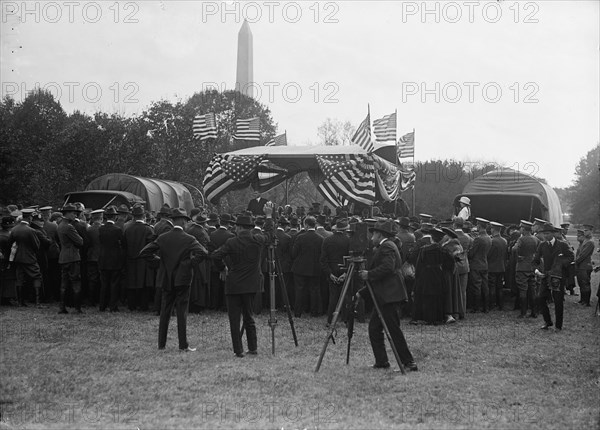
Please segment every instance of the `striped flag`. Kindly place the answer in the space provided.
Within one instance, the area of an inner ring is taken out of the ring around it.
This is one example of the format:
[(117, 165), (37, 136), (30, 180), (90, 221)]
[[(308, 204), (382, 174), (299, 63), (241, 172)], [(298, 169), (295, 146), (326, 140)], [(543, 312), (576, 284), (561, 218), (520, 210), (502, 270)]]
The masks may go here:
[(241, 186), (248, 182), (256, 172), (259, 165), (266, 155), (248, 156), (237, 156), (229, 154), (222, 155), (217, 153), (211, 161), (206, 171), (203, 184), (204, 194), (209, 201), (213, 201), (229, 191), (232, 186)]
[(256, 189), (261, 192), (265, 192), (284, 182), (288, 177), (288, 170), (282, 167), (280, 167), (268, 160), (263, 160), (258, 167), (258, 183)]
[(373, 142), (371, 137), (370, 114), (368, 114), (366, 118), (360, 124), (351, 140), (352, 143), (358, 145), (369, 153), (373, 152), (374, 148)]
[(319, 166), (324, 176), (324, 185), (319, 188), (321, 189), (326, 185), (330, 190), (330, 196), (337, 194), (341, 196), (338, 200), (342, 198), (370, 205), (375, 201), (375, 172), (373, 160), (370, 156), (359, 154), (345, 154), (343, 155), (316, 155)]
[(217, 136), (217, 131), (215, 117), (215, 113), (208, 113), (203, 115), (198, 115), (194, 118), (193, 125), (193, 130), (194, 138), (199, 138), (200, 142), (211, 138), (216, 140)]
[(249, 119), (238, 119), (236, 122), (236, 133), (233, 137), (238, 140), (260, 141), (260, 132), (259, 130), (260, 122), (259, 118), (251, 118)]
[(375, 137), (376, 142), (396, 141), (396, 127), (397, 123), (396, 118), (396, 113), (392, 113), (394, 114), (387, 115), (382, 118), (373, 121), (373, 130)]
[(276, 136), (269, 141), (265, 146), (287, 146), (287, 140), (286, 133)]
[(397, 152), (398, 158), (405, 158), (414, 157), (414, 151), (415, 147), (414, 138), (415, 131), (408, 133), (401, 137), (398, 142), (397, 148)]

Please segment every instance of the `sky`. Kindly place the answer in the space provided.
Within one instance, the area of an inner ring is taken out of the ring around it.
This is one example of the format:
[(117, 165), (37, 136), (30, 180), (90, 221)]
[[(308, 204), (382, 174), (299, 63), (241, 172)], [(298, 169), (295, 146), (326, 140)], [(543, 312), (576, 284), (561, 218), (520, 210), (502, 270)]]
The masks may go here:
[(98, 111), (137, 115), (158, 100), (183, 101), (215, 83), (221, 90), (235, 88), (238, 31), (246, 18), (253, 33), (255, 97), (270, 109), (280, 132), (287, 131), (289, 145), (318, 144), (317, 128), (328, 118), (360, 124), (370, 110), (372, 120), (397, 111), (399, 136), (415, 129), (416, 160), (453, 159), (477, 165), (488, 162), (544, 177), (553, 188), (571, 186), (578, 161), (600, 141), (599, 5), (598, 1), (460, 1), (456, 2), (416, 1), (266, 2), (114, 1), (16, 2), (1, 0), (1, 48), (0, 64), (2, 95), (21, 100), (37, 85), (52, 92), (68, 113), (76, 109), (92, 114)]

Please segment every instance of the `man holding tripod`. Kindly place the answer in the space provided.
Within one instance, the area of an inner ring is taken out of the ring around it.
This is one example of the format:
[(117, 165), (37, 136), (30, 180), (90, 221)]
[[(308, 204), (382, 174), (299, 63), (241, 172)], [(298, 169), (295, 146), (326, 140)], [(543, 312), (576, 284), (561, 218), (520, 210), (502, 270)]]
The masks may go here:
[[(417, 371), (418, 368), (409, 349), (400, 326), (400, 304), (408, 299), (400, 270), (402, 263), (399, 251), (392, 239), (396, 234), (394, 221), (390, 219), (379, 221), (369, 230), (373, 233), (372, 241), (375, 246), (374, 254), (368, 269), (359, 271), (360, 278), (370, 283), (384, 320), (399, 357), (405, 368), (411, 371)], [(390, 368), (384, 342), (384, 327), (378, 313), (374, 312), (369, 323), (369, 336), (375, 359), (374, 368)], [(357, 298), (364, 297), (370, 297), (366, 286), (357, 293)]]

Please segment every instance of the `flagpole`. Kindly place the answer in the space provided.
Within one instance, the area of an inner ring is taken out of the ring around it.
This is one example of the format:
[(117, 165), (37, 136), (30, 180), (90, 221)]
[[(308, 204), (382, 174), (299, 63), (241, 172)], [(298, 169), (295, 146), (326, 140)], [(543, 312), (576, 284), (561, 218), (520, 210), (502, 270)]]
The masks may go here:
[[(394, 217), (397, 217), (397, 201), (399, 197), (400, 199), (401, 194), (401, 190), (398, 190), (398, 194), (394, 200)], [(396, 147), (395, 150), (397, 158), (397, 163), (396, 163), (398, 167), (400, 166), (400, 162), (398, 157), (397, 142), (396, 137), (397, 139), (397, 124), (396, 126), (395, 143)], [(397, 107), (395, 110), (394, 116), (396, 120), (396, 124), (397, 122)], [(402, 181), (401, 178), (400, 181)]]
[[(286, 177), (285, 184), (285, 194), (284, 205), (286, 206), (288, 205), (289, 181), (289, 177)], [(286, 146), (287, 144), (287, 130), (284, 131)]]
[[(415, 194), (416, 182), (416, 177), (413, 185), (412, 194), (412, 202), (413, 216), (415, 216), (416, 197)], [(413, 169), (415, 170), (415, 174), (416, 176), (415, 160), (415, 152), (416, 148), (415, 135), (415, 130), (413, 127)]]

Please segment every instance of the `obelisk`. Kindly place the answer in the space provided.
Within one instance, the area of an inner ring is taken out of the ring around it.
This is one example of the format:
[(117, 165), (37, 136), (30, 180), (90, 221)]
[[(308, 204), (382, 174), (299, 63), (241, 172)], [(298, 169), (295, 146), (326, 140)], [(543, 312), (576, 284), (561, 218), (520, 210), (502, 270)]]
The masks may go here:
[(253, 97), (254, 93), (253, 88), (253, 37), (248, 22), (245, 20), (238, 34), (237, 68), (236, 85), (236, 89), (249, 97)]

